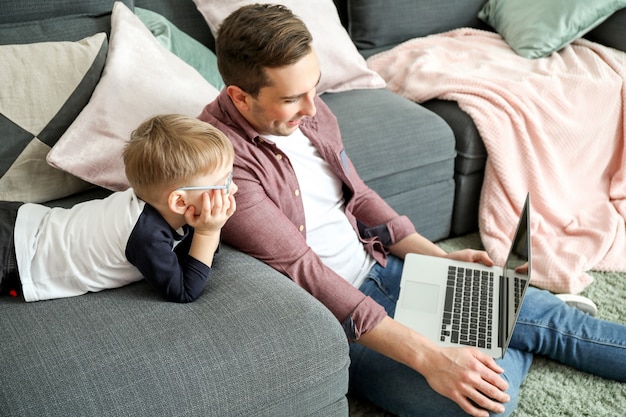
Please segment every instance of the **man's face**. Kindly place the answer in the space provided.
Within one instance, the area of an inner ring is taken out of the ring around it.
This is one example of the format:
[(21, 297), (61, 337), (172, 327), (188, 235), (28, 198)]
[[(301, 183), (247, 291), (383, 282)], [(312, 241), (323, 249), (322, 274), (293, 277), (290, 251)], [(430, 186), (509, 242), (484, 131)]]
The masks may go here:
[(264, 135), (287, 136), (294, 132), (298, 127), (303, 117), (315, 115), (316, 109), (313, 101), (316, 94), (316, 88), (320, 78), (320, 70), (316, 54), (313, 50), (295, 64), (279, 68), (267, 68), (266, 73), (271, 82), (269, 86), (262, 88), (256, 98), (248, 96), (249, 100), (248, 110), (241, 111), (243, 115), (259, 134)]

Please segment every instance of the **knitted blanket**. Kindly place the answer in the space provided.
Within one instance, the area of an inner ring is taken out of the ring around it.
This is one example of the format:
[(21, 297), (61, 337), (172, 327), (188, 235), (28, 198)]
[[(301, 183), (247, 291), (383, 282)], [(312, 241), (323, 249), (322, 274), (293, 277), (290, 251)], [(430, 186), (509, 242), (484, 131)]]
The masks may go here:
[(626, 53), (581, 39), (546, 58), (531, 60), (516, 55), (497, 33), (465, 28), (444, 33), (411, 40), (368, 59), (368, 65), (387, 81), (387, 88), (417, 102), (437, 98), (457, 101), (462, 109), (472, 117), (485, 144), (488, 154), (479, 209), (479, 224), (482, 244), (497, 264), (504, 263), (526, 193), (531, 193), (532, 266), (531, 282), (536, 286), (558, 292), (581, 292), (592, 280), (588, 270), (626, 271), (626, 198), (625, 105)]

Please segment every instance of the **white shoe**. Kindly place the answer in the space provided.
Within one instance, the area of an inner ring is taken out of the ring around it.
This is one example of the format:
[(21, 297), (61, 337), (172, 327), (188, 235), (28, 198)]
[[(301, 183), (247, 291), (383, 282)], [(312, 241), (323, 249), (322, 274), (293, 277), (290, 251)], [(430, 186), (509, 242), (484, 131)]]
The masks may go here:
[(595, 316), (597, 313), (597, 306), (593, 301), (588, 298), (583, 296), (566, 293), (564, 294), (555, 294), (557, 298), (561, 299), (564, 302), (570, 306), (578, 309), (590, 315), (591, 316)]

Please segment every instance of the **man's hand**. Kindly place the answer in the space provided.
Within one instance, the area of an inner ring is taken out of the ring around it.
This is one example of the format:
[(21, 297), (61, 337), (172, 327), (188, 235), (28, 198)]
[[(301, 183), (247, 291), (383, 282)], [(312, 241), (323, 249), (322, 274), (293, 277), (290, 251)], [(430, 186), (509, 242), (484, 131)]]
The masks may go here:
[(509, 401), (509, 396), (504, 392), (509, 386), (500, 375), (503, 371), (492, 358), (473, 348), (440, 348), (438, 352), (431, 354), (422, 373), (430, 385), (435, 391), (457, 403), (464, 411), (473, 416), (488, 416), (488, 410), (498, 413), (505, 411), (502, 403)]
[(390, 317), (386, 317), (374, 328), (361, 336), (358, 342), (412, 368), (423, 375), (433, 390), (457, 403), (466, 413), (478, 417), (488, 417), (489, 412), (500, 413), (505, 410), (503, 404), (511, 399), (506, 392), (508, 384), (500, 375), (503, 371), (492, 358), (473, 348), (466, 347), (458, 348), (444, 348), (436, 345), (420, 334), (397, 322)]
[(462, 261), (480, 263), (489, 266), (493, 266), (494, 262), (485, 251), (480, 250), (468, 249), (463, 249), (455, 252), (451, 252), (445, 255), (446, 258)]

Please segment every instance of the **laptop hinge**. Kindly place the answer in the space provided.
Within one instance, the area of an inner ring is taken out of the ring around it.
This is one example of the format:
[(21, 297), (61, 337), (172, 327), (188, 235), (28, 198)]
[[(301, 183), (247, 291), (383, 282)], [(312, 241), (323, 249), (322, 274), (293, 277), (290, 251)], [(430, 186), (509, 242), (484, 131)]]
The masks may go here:
[(499, 319), (498, 346), (503, 348), (505, 340), (508, 338), (507, 331), (508, 333), (508, 325), (507, 321), (508, 311), (508, 290), (509, 280), (505, 278), (504, 274), (500, 275), (499, 298), (500, 302)]

